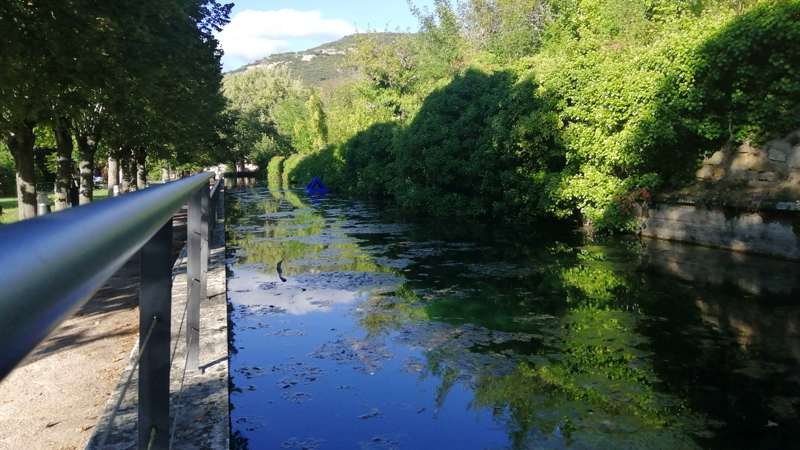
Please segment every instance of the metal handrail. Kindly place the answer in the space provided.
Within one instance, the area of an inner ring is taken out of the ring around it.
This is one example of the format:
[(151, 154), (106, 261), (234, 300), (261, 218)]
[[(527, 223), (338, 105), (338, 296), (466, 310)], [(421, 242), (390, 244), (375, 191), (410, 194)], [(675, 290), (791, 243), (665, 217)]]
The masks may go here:
[(99, 202), (0, 227), (0, 381), (4, 378), (22, 359), (58, 325), (91, 298), (93, 294), (161, 229), (191, 196), (208, 183), (212, 173), (203, 173), (180, 180)]
[(215, 182), (212, 188), (211, 187), (211, 191), (210, 195), (212, 198), (219, 194), (221, 188), (224, 184), (224, 178), (220, 178), (215, 181)]

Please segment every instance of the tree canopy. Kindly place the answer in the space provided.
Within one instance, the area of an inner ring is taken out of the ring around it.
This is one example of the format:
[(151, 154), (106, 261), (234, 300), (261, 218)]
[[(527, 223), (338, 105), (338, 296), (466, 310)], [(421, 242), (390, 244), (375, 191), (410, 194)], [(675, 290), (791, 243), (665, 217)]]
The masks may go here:
[(225, 105), (221, 93), (220, 51), (214, 33), (227, 23), (231, 6), (214, 0), (150, 0), (121, 4), (92, 0), (44, 0), (34, 2), (12, 1), (0, 4), (0, 25), (3, 31), (0, 41), (0, 133), (14, 157), (21, 217), (31, 217), (36, 182), (32, 154), (37, 135), (44, 128), (53, 128), (59, 153), (60, 179), (70, 176), (73, 143), (77, 142), (90, 184), (93, 160), (98, 149), (127, 158), (135, 152), (142, 165), (145, 157), (200, 164), (216, 158), (219, 144), (220, 114)]
[(420, 21), (420, 32), (388, 41), (364, 35), (350, 59), (362, 76), (323, 95), (329, 141), (322, 149), (299, 148), (282, 164), (287, 181), (304, 182), (317, 175), (340, 192), (370, 197), (414, 216), (456, 216), (473, 220), (524, 223), (540, 219), (573, 220), (600, 230), (629, 230), (636, 225), (631, 216), (636, 203), (646, 203), (655, 193), (691, 183), (702, 157), (727, 145), (749, 142), (758, 144), (800, 129), (800, 76), (791, 63), (800, 59), (800, 0), (466, 0), (455, 5), (447, 0), (436, 0), (431, 10), (412, 8)]

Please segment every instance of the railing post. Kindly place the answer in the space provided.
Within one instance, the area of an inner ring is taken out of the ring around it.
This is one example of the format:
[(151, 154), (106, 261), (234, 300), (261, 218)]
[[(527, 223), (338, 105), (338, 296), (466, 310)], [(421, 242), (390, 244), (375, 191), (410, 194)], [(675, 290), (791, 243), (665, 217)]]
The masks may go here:
[(216, 227), (219, 221), (222, 209), (222, 203), (224, 182), (222, 180), (218, 180), (218, 183), (215, 190), (215, 194), (212, 200), (213, 204), (212, 209), (213, 207), (214, 216), (213, 214), (214, 225), (212, 229)]
[(208, 260), (208, 199), (209, 195), (208, 188), (204, 186), (196, 191), (190, 198), (188, 208), (187, 238), (188, 254), (187, 272), (188, 294), (186, 339), (187, 343), (188, 360), (187, 364), (190, 369), (195, 370), (199, 367), (200, 302), (206, 297), (206, 275)]
[(217, 214), (216, 213), (216, 200), (218, 195), (215, 182), (215, 184), (212, 188), (212, 193), (209, 198), (208, 219), (208, 226), (209, 236), (211, 236), (211, 233), (215, 226)]
[(225, 182), (224, 177), (220, 182), (218, 199), (217, 203), (217, 207), (218, 219), (223, 219), (223, 227), (224, 225), (224, 205), (225, 197), (224, 199), (225, 193)]
[(171, 264), (172, 242), (172, 220), (170, 219), (142, 248), (140, 253), (139, 336), (140, 356), (138, 386), (138, 450), (168, 449), (169, 444), (170, 354), (172, 269)]
[(202, 190), (201, 201), (201, 248), (200, 271), (200, 300), (204, 302), (207, 298), (207, 276), (210, 250), (209, 247), (210, 225), (210, 193), (208, 188)]

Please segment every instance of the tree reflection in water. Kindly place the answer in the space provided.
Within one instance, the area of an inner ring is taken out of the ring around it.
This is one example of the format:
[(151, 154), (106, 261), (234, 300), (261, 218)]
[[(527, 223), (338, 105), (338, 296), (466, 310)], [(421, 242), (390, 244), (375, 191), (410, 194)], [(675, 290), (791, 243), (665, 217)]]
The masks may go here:
[[(730, 283), (701, 283), (665, 270), (695, 254), (683, 246), (659, 243), (656, 253), (650, 243), (626, 239), (587, 244), (574, 237), (548, 239), (544, 234), (522, 244), (515, 236), (466, 230), (466, 241), (451, 223), (445, 233), (433, 226), (403, 226), (381, 222), (373, 209), (333, 198), (310, 207), (293, 191), (252, 188), (230, 195), (228, 241), (238, 259), (233, 269), (269, 272), (282, 259), (287, 277), (312, 290), (324, 280), (326, 289), (352, 293), (344, 304), (353, 304), (356, 326), (363, 334), (350, 336), (346, 350), (365, 361), (376, 351), (382, 359), (364, 362), (377, 374), (392, 358), (391, 353), (422, 351), (403, 362), (404, 374), (383, 373), (385, 377), (412, 376), (438, 384), (432, 399), (437, 411), (444, 411), (449, 393), (458, 386), (472, 391), (469, 409), (476, 415), (488, 413), (507, 430), (509, 448), (747, 448), (780, 445), (797, 437), (797, 402), (800, 383), (793, 371), (798, 365), (798, 308), (788, 300), (798, 293), (797, 286), (783, 286), (781, 292), (744, 293)], [(798, 271), (795, 265), (783, 264), (784, 272)], [(769, 338), (769, 326), (780, 335)]]

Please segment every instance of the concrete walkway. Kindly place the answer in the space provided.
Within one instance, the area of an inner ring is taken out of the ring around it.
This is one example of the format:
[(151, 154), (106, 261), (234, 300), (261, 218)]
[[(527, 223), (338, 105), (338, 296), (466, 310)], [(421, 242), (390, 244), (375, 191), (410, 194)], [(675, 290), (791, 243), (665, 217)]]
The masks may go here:
[(138, 334), (138, 258), (132, 258), (92, 300), (59, 327), (28, 356), (0, 385), (0, 449), (7, 450), (29, 449), (54, 449), (69, 450), (82, 448), (90, 436), (107, 399), (115, 387), (119, 374), (126, 365), (128, 353)]

